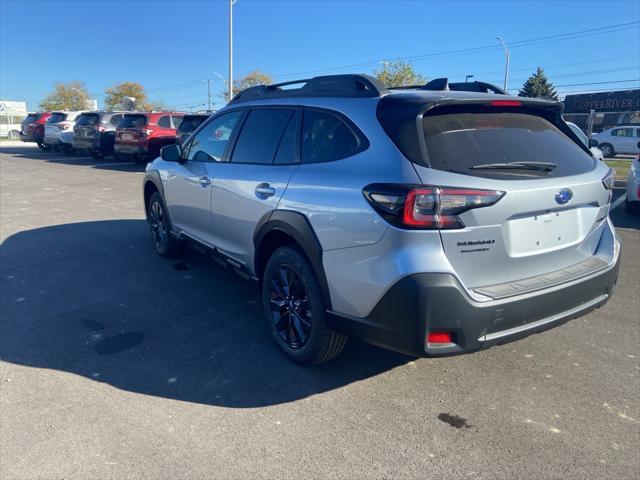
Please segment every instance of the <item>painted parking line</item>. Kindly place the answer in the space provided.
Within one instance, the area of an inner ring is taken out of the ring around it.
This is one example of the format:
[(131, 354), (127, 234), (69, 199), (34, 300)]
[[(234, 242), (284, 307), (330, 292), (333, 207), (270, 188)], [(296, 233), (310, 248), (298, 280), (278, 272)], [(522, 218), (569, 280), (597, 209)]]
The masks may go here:
[(101, 167), (120, 166), (128, 166), (137, 165), (137, 163), (133, 162), (125, 162), (127, 163), (121, 162), (117, 162), (113, 163), (109, 163), (92, 165), (90, 166), (97, 167)]
[(626, 194), (627, 193), (623, 194), (616, 200), (612, 203), (610, 207), (610, 211), (612, 211), (616, 208), (626, 200)]

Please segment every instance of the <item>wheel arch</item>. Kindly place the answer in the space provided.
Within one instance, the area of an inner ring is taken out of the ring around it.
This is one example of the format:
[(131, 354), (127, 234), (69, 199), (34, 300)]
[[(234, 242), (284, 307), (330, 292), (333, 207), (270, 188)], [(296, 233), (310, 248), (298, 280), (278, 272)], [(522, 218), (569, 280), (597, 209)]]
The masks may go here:
[(322, 247), (307, 217), (300, 213), (286, 210), (276, 210), (263, 215), (256, 226), (254, 237), (254, 271), (260, 283), (269, 257), (279, 247), (288, 244), (296, 244), (309, 261), (318, 281), (326, 309), (331, 309), (332, 307), (328, 284), (322, 260)]
[(158, 192), (160, 195), (164, 204), (164, 209), (168, 219), (170, 227), (172, 225), (170, 213), (166, 201), (163, 185), (158, 171), (154, 170), (150, 170), (145, 173), (143, 184), (143, 193), (145, 214), (148, 218), (148, 213), (149, 201), (154, 192)]

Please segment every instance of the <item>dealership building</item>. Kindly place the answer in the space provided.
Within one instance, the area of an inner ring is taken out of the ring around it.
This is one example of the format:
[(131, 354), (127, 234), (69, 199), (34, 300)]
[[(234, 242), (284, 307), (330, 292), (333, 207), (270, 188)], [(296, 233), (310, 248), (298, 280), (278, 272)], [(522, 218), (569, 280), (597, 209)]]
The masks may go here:
[(594, 133), (617, 125), (628, 124), (640, 124), (640, 89), (570, 95), (565, 96), (564, 103), (565, 120), (574, 122), (586, 131), (591, 118)]

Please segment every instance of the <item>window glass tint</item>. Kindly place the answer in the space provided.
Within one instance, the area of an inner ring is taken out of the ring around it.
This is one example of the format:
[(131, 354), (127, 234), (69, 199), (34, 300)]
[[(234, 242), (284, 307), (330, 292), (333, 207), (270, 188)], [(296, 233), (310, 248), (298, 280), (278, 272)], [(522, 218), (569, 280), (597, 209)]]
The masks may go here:
[(586, 135), (579, 127), (574, 124), (570, 123), (571, 124), (568, 124), (571, 129), (580, 140), (585, 146), (588, 146), (588, 139)]
[(297, 162), (299, 141), (299, 121), (300, 111), (295, 111), (291, 116), (285, 131), (280, 142), (274, 161), (275, 164), (291, 164)]
[(95, 125), (99, 123), (99, 115), (97, 114), (82, 114), (78, 117), (77, 124), (77, 125), (84, 126)]
[(251, 163), (272, 164), (276, 150), (288, 121), (293, 111), (286, 109), (257, 109), (250, 112), (236, 143), (231, 160), (233, 163)]
[(208, 117), (204, 116), (185, 116), (180, 124), (178, 128), (179, 133), (190, 133), (196, 130)]
[(67, 119), (67, 114), (65, 113), (53, 113), (46, 122), (52, 124), (61, 122)]
[(235, 111), (223, 115), (217, 118), (203, 128), (194, 138), (189, 147), (188, 161), (212, 162), (221, 160), (234, 128), (243, 111)]
[(123, 114), (115, 114), (110, 118), (109, 122), (112, 126), (117, 127), (121, 121), (123, 116), (121, 115)]
[[(574, 142), (544, 118), (521, 113), (454, 113), (437, 115), (423, 116), (423, 132), (426, 144), (427, 153), (431, 167), (436, 169), (488, 177), (498, 176), (502, 178), (507, 175), (520, 178), (534, 176), (541, 177), (571, 175), (588, 171), (593, 167), (593, 159)], [(489, 170), (472, 168), (480, 165), (513, 162), (538, 162), (553, 163), (558, 166), (550, 173), (533, 170)]]
[(38, 114), (30, 114), (22, 121), (26, 124), (33, 123), (38, 120), (39, 116)]
[(163, 128), (171, 128), (170, 117), (168, 116), (163, 116), (158, 119), (157, 125)]
[(147, 123), (147, 119), (145, 115), (129, 114), (123, 115), (122, 121), (118, 124), (118, 128), (135, 128), (144, 127)]
[(173, 128), (179, 128), (183, 120), (183, 117), (181, 116), (172, 116)]
[(360, 144), (359, 140), (347, 125), (341, 120), (335, 116), (327, 113), (307, 109), (304, 114), (302, 149), (302, 162), (307, 163), (313, 163), (331, 161), (347, 157), (356, 153)]

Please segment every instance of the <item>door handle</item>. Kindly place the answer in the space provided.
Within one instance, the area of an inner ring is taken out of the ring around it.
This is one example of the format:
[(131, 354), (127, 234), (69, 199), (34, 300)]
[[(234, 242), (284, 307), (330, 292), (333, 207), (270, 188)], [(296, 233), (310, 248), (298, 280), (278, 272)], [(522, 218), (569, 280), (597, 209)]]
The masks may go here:
[(255, 188), (255, 192), (258, 197), (263, 198), (267, 198), (273, 196), (275, 193), (275, 188), (271, 187), (268, 183), (261, 183)]
[(209, 177), (205, 176), (199, 178), (199, 182), (202, 187), (206, 187), (210, 185), (211, 185), (211, 180)]

